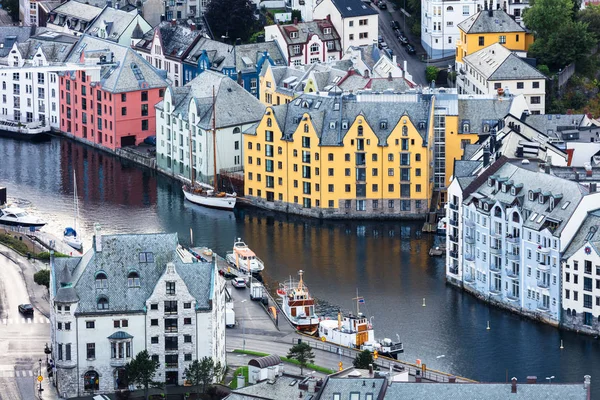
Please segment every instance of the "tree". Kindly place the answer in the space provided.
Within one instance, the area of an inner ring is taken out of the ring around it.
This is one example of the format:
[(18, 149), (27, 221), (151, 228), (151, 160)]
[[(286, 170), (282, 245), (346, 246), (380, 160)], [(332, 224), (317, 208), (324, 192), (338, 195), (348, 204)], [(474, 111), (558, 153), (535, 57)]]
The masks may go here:
[(6, 10), (14, 23), (19, 22), (19, 1), (17, 0), (5, 0), (2, 2), (3, 6)]
[(243, 41), (247, 41), (255, 29), (257, 24), (254, 15), (254, 5), (248, 0), (230, 0), (226, 1), (212, 1), (208, 3), (207, 10), (205, 16), (215, 39), (218, 40), (225, 35), (233, 41), (239, 38)]
[(314, 361), (315, 356), (309, 344), (304, 342), (300, 342), (292, 347), (289, 351), (287, 357), (298, 361), (300, 365), (301, 369), (301, 375), (303, 375), (303, 368)]
[(159, 362), (151, 359), (147, 350), (144, 350), (136, 355), (137, 356), (125, 365), (125, 370), (128, 382), (139, 387), (140, 386), (144, 388), (144, 395), (146, 400), (149, 398), (149, 388), (162, 385), (158, 382), (153, 381), (154, 375), (159, 366)]
[(427, 66), (425, 71), (426, 77), (427, 82), (429, 83), (433, 81), (436, 81), (438, 76), (439, 71), (437, 67), (433, 66)]
[(50, 271), (49, 269), (45, 269), (39, 271), (34, 274), (34, 282), (39, 285), (45, 286), (48, 290), (49, 289), (50, 279)]
[(580, 11), (578, 15), (578, 21), (588, 24), (588, 31), (593, 33), (598, 41), (600, 38), (600, 5), (596, 5), (590, 4), (585, 9)]
[(296, 21), (300, 22), (302, 21), (302, 15), (300, 10), (292, 10), (291, 15), (292, 21), (298, 20)]
[(212, 358), (204, 357), (200, 360), (195, 360), (185, 369), (184, 374), (185, 377), (192, 385), (197, 387), (202, 383), (202, 393), (206, 393), (206, 386), (210, 384), (216, 375), (217, 369), (217, 365), (220, 370), (220, 361), (216, 366)]
[(523, 21), (528, 28), (534, 32), (536, 40), (547, 40), (556, 29), (562, 26), (571, 19), (573, 12), (573, 2), (570, 0), (535, 0), (532, 6), (524, 10)]
[(374, 364), (373, 354), (368, 350), (363, 350), (363, 351), (356, 355), (355, 359), (353, 360), (353, 364), (355, 368), (362, 369), (368, 369), (370, 365)]

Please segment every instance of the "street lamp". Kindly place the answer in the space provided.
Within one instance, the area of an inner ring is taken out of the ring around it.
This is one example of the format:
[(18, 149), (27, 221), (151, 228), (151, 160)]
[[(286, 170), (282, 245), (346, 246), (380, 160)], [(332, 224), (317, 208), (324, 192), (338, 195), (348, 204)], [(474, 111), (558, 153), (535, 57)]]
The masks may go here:
[(553, 378), (554, 380), (555, 376), (552, 376), (544, 378), (549, 381), (549, 384), (551, 384)]
[[(41, 399), (41, 395), (43, 391), (42, 385), (42, 381), (38, 378), (39, 383), (39, 387), (38, 392), (39, 392), (39, 396)], [(42, 376), (41, 367), (42, 359), (39, 359), (39, 373), (38, 377), (40, 377)]]

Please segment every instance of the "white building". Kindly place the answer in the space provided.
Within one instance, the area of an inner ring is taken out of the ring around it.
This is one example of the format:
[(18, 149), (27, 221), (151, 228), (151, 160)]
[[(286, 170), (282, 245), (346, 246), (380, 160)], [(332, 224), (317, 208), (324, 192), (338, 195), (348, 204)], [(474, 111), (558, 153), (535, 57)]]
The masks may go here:
[(486, 301), (555, 325), (559, 324), (561, 312), (561, 256), (589, 211), (598, 207), (600, 199), (600, 193), (588, 193), (587, 188), (576, 182), (570, 181), (539, 171), (534, 162), (522, 166), (520, 159), (512, 163), (504, 156), (488, 167), (486, 159), (465, 176), (455, 176), (448, 190), (447, 268), (446, 275), (448, 282), (459, 286)]
[(600, 208), (588, 213), (587, 217), (574, 238), (565, 251), (562, 264), (562, 325), (571, 329), (597, 335), (600, 330), (600, 231)]
[[(261, 119), (265, 111), (265, 106), (255, 97), (226, 75), (210, 71), (206, 71), (181, 88), (170, 87), (166, 90), (164, 100), (156, 105), (157, 164), (160, 169), (172, 175), (190, 178), (190, 162), (193, 166), (194, 177), (198, 180), (208, 182), (212, 180), (214, 175), (213, 122), (216, 128), (216, 164), (217, 170), (239, 171), (243, 169), (243, 132), (250, 128)], [(213, 93), (215, 104), (213, 114)]]
[(305, 22), (297, 22), (286, 25), (278, 24), (265, 27), (265, 38), (269, 41), (276, 41), (282, 51), (284, 56), (288, 61), (288, 65), (293, 65), (297, 66), (322, 62), (340, 60), (342, 52), (341, 41), (337, 31), (328, 19)]
[(52, 353), (56, 366), (54, 374), (59, 396), (66, 398), (110, 392), (128, 387), (123, 367), (144, 349), (161, 364), (153, 380), (181, 385), (184, 383), (183, 371), (193, 360), (211, 356), (215, 362), (225, 363), (225, 306), (224, 285), (213, 263), (197, 261), (194, 257), (182, 257), (184, 250), (178, 250), (177, 234), (101, 235), (97, 228), (93, 248), (81, 257), (52, 260), (51, 288), (50, 292)]
[(486, 94), (490, 95), (502, 93), (507, 93), (524, 96), (531, 114), (545, 114), (545, 92), (546, 77), (539, 71), (502, 45), (497, 42), (463, 58), (465, 73), (460, 75), (456, 85), (460, 94)]
[(461, 36), (458, 28), (458, 24), (469, 17), (473, 15), (481, 9), (482, 0), (467, 0), (459, 2), (444, 0), (423, 0), (421, 3), (421, 44), (427, 53), (429, 58), (438, 59), (455, 55), (457, 42)]
[(0, 91), (1, 99), (0, 106), (1, 110), (0, 115), (1, 120), (20, 123), (34, 130), (40, 129), (47, 131), (60, 128), (60, 108), (58, 72), (82, 68), (71, 65), (66, 65), (64, 61), (75, 43), (45, 41), (31, 38), (24, 42), (13, 44), (7, 56), (0, 60)]
[(330, 19), (341, 38), (342, 46), (342, 52), (351, 46), (360, 46), (372, 44), (378, 39), (378, 13), (374, 9), (367, 5), (361, 0), (323, 0), (315, 7), (314, 11), (313, 18), (318, 19)]

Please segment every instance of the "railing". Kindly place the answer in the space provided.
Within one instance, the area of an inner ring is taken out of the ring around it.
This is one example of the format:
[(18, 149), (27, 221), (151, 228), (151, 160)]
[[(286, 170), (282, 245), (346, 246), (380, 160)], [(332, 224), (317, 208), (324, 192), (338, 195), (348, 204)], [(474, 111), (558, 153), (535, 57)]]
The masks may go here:
[(458, 237), (454, 235), (450, 235), (449, 237), (450, 241), (454, 242), (458, 242)]
[(537, 264), (537, 268), (541, 271), (548, 271), (550, 268), (549, 264), (548, 264), (544, 262), (540, 262)]
[(516, 237), (511, 235), (508, 235), (506, 238), (507, 242), (512, 243), (519, 243), (520, 241), (520, 237)]
[(537, 280), (537, 286), (541, 288), (549, 288), (549, 281), (539, 280)]
[(465, 257), (464, 255), (465, 260), (470, 261), (474, 261), (475, 258), (473, 254), (467, 253), (465, 253)]
[(517, 278), (519, 277), (519, 273), (511, 268), (506, 268), (506, 273), (509, 278)]
[(458, 273), (458, 267), (450, 267), (449, 270), (449, 272), (455, 275), (459, 274)]
[(458, 224), (457, 220), (452, 219), (449, 221), (451, 226), (455, 226), (455, 228)]
[(493, 247), (495, 246), (490, 246), (490, 253), (493, 254), (501, 254), (502, 252), (502, 248), (501, 246)]
[(469, 235), (465, 235), (465, 239), (466, 243), (470, 244), (474, 244), (475, 240), (475, 238), (473, 236)]
[(475, 278), (474, 276), (470, 274), (466, 274), (465, 276), (464, 274), (464, 280), (469, 283), (471, 283), (475, 282)]
[(519, 260), (520, 258), (520, 254), (511, 252), (507, 252), (506, 255), (507, 259), (510, 260)]
[(501, 266), (497, 264), (490, 264), (490, 271), (495, 272), (500, 272), (501, 270)]
[(450, 257), (457, 259), (458, 257), (458, 252), (456, 251), (450, 251), (449, 254), (450, 252)]
[(471, 227), (475, 226), (475, 222), (470, 219), (465, 219), (465, 225)]

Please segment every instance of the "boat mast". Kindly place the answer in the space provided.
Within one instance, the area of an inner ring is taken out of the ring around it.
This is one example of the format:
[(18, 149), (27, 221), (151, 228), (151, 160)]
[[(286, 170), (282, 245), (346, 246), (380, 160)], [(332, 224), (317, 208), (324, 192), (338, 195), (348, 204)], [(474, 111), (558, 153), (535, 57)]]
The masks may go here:
[(193, 150), (192, 132), (194, 131), (194, 127), (192, 124), (191, 130), (187, 131), (189, 132), (189, 156), (190, 172), (191, 184), (192, 192), (195, 185), (194, 172), (193, 158), (192, 154)]
[(357, 314), (356, 313), (357, 317), (360, 312), (359, 307), (359, 303), (360, 297), (358, 295), (358, 288), (356, 288), (356, 298), (352, 299), (355, 300), (356, 300), (356, 308)]
[(77, 224), (78, 220), (78, 204), (77, 191), (76, 174), (75, 169), (73, 169), (74, 189), (74, 205), (75, 209), (74, 222), (74, 228), (76, 232), (78, 228)]
[(212, 122), (213, 138), (213, 160), (214, 174), (213, 183), (214, 188), (218, 191), (217, 172), (217, 163), (216, 156), (217, 158), (216, 137), (216, 112), (215, 89), (213, 85), (212, 92), (212, 108), (213, 118)]
[(297, 289), (299, 292), (303, 290), (303, 278), (302, 280), (303, 271), (301, 270), (300, 269), (298, 273), (299, 275), (299, 280)]

